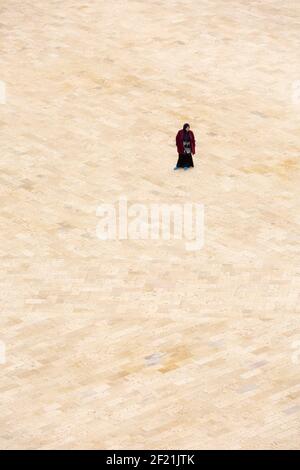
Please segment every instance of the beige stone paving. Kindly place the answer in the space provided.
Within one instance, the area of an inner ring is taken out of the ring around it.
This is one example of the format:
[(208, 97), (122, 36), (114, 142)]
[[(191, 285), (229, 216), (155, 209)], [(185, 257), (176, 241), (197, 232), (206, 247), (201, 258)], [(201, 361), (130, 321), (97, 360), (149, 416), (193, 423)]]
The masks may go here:
[[(2, 97), (0, 101), (1, 289), (0, 340), (6, 349), (6, 362), (0, 365), (0, 449), (99, 449), (192, 449), (297, 449), (300, 443), (300, 358), (299, 279), (300, 5), (297, 1), (268, 0), (102, 1), (9, 0), (0, 6), (0, 74)], [(187, 251), (182, 240), (132, 240), (100, 241), (96, 235), (98, 205), (102, 203), (114, 203), (123, 194), (133, 204), (201, 202), (205, 208), (205, 243), (202, 251)], [(187, 120), (196, 136), (195, 168), (188, 172), (172, 172), (176, 160), (175, 133)]]

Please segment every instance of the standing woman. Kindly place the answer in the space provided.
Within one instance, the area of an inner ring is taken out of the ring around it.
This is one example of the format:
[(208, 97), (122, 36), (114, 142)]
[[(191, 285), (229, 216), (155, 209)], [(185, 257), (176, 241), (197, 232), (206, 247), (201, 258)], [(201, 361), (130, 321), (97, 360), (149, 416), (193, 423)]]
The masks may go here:
[(195, 153), (195, 140), (193, 132), (191, 131), (188, 123), (185, 123), (182, 130), (181, 128), (176, 135), (176, 141), (177, 151), (179, 155), (176, 167), (173, 169), (176, 170), (180, 168), (184, 168), (184, 170), (188, 170), (189, 167), (194, 167), (192, 155), (196, 154)]

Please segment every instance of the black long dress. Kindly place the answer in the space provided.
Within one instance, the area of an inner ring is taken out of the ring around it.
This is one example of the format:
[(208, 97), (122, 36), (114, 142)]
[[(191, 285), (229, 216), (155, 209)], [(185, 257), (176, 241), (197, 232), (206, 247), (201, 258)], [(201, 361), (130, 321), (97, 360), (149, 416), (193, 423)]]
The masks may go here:
[(189, 132), (184, 131), (183, 140), (184, 153), (179, 155), (176, 167), (183, 167), (181, 168), (188, 167), (194, 167), (192, 155), (191, 150), (191, 145)]

